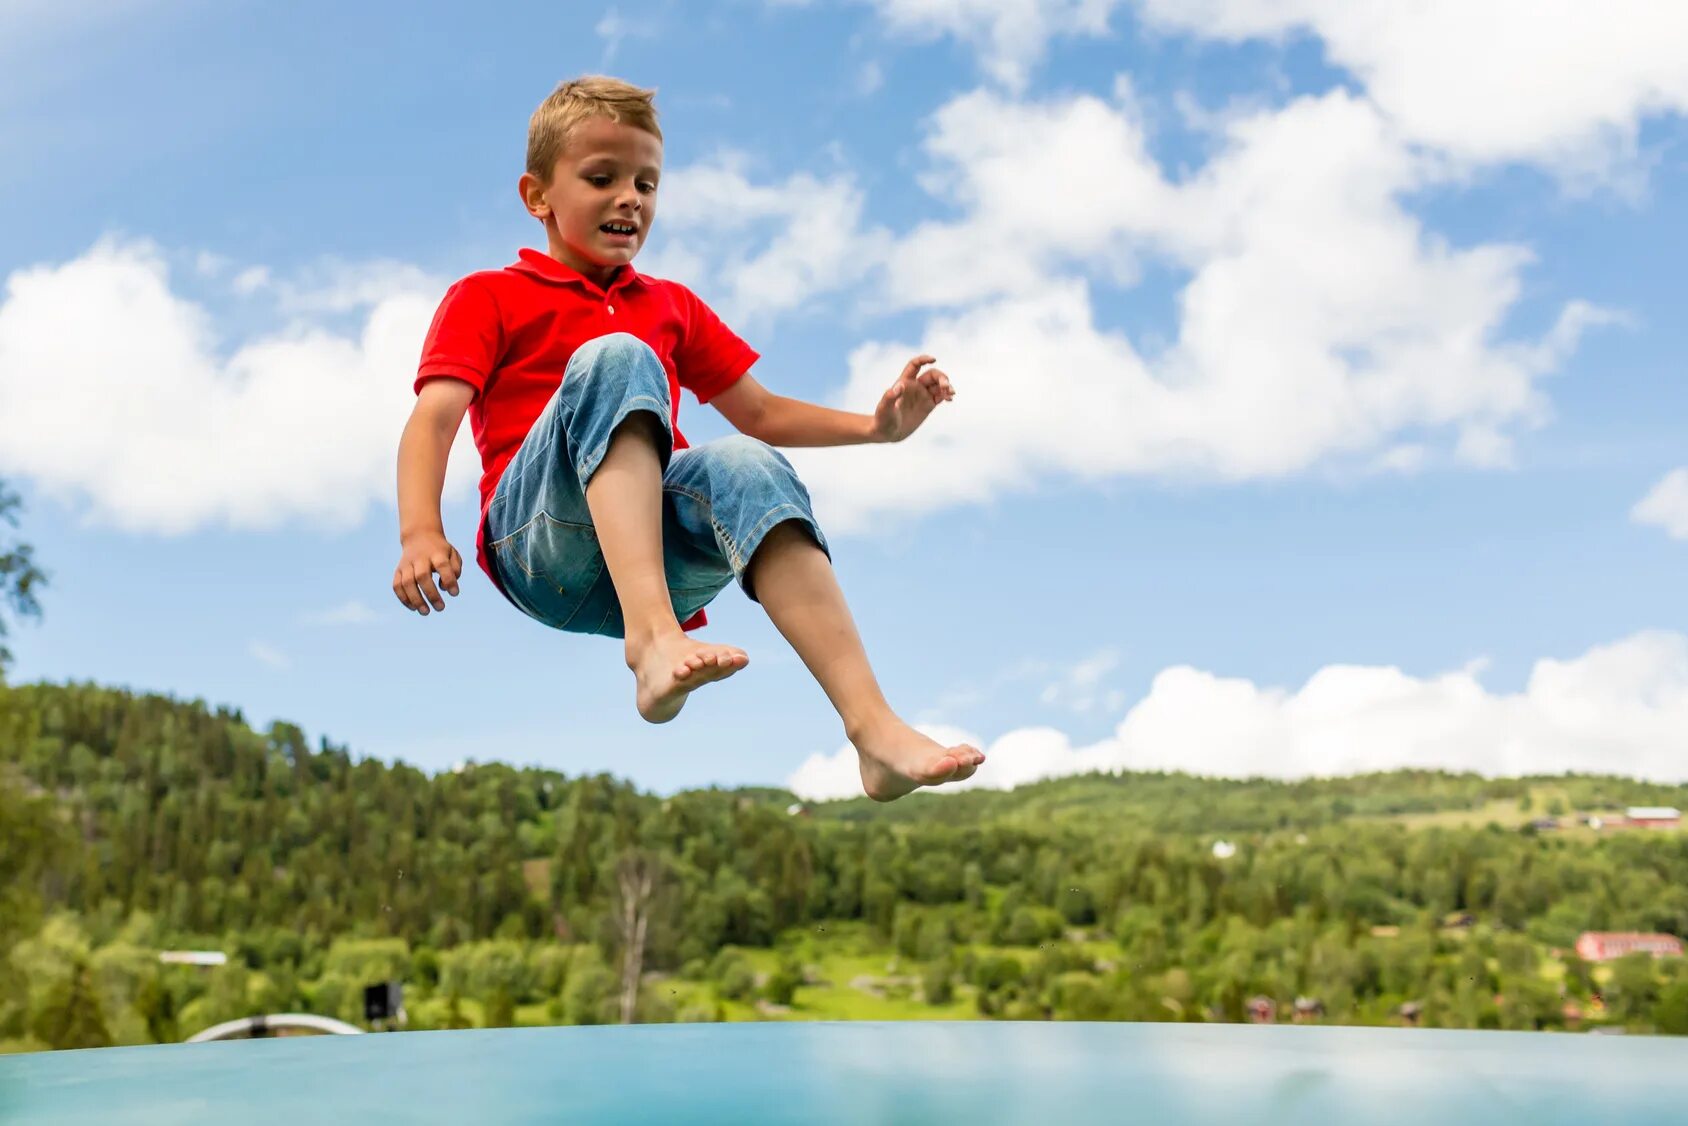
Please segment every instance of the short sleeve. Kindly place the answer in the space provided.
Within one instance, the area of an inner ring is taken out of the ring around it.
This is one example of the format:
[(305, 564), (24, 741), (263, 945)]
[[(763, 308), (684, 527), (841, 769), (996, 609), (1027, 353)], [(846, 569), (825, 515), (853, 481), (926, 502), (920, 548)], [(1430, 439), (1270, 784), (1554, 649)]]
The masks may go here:
[(448, 289), (436, 312), (424, 343), (414, 388), (417, 393), (428, 379), (442, 376), (460, 379), (474, 387), (477, 397), (482, 392), (502, 350), (501, 321), (496, 301), (484, 285), (471, 277), (460, 280)]
[(726, 326), (709, 307), (686, 287), (676, 284), (677, 297), (685, 322), (681, 340), (675, 352), (676, 369), (681, 386), (692, 391), (701, 403), (706, 403), (731, 386), (755, 364), (760, 355)]

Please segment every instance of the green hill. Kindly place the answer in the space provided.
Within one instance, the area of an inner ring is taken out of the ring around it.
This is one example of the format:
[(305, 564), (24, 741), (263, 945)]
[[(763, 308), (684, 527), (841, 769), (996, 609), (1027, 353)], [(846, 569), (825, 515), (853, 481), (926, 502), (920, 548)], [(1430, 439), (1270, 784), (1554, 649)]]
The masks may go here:
[[(81, 684), (0, 687), (0, 1043), (32, 1047), (174, 1039), (227, 1016), (293, 1008), (358, 1019), (361, 984), (395, 977), (406, 981), (412, 1027), (566, 1021), (964, 1015), (1023, 1018), (1241, 1019), (1249, 996), (1266, 996), (1286, 1014), (1296, 996), (1318, 997), (1325, 1021), (1384, 1022), (1415, 1001), (1429, 1024), (1557, 1028), (1594, 1019), (1676, 1030), (1677, 1002), (1688, 1025), (1688, 988), (1672, 961), (1594, 970), (1560, 954), (1583, 928), (1688, 931), (1688, 837), (1673, 833), (1537, 834), (1515, 828), (1553, 803), (1567, 812), (1684, 803), (1688, 790), (1601, 776), (1506, 780), (1422, 771), (1300, 782), (1210, 780), (1172, 774), (1091, 775), (996, 791), (815, 804), (792, 816), (793, 795), (776, 787), (652, 796), (614, 778), (485, 764), (437, 774), (363, 758), (287, 723), (257, 733), (235, 710)], [(231, 964), (213, 972), (158, 964), (158, 949), (221, 949)], [(1471, 915), (1474, 927), (1446, 929), (1448, 915)]]

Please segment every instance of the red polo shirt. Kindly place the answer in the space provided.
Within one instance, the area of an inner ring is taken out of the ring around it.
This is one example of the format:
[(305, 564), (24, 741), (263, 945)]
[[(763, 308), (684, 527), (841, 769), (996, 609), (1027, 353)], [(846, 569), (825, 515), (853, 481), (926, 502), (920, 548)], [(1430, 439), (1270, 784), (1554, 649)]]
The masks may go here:
[[(677, 424), (681, 388), (689, 389), (704, 404), (737, 381), (760, 357), (684, 285), (643, 275), (624, 265), (606, 289), (540, 251), (522, 249), (518, 261), (502, 269), (473, 273), (454, 284), (444, 295), (424, 344), (414, 390), (431, 378), (450, 377), (469, 383), (476, 391), (467, 413), (484, 466), (480, 482), (481, 514), (476, 537), (476, 561), (497, 586), (485, 541), (487, 511), (502, 473), (558, 387), (570, 357), (585, 341), (616, 332), (633, 334), (651, 347), (668, 373), (675, 449), (688, 446)], [(687, 629), (704, 624), (702, 612), (684, 624)]]

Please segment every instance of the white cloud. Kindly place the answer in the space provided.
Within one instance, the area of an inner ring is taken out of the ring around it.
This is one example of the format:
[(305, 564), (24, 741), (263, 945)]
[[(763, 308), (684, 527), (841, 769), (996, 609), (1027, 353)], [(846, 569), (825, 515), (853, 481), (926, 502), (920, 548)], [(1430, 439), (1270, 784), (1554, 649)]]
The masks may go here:
[(1124, 702), (1123, 692), (1106, 688), (1106, 678), (1119, 667), (1120, 656), (1114, 649), (1103, 649), (1062, 670), (1059, 677), (1045, 685), (1039, 696), (1041, 702), (1083, 714), (1097, 708), (1111, 710)]
[(245, 269), (235, 276), (230, 286), (236, 294), (248, 295), (263, 289), (270, 284), (270, 275), (268, 269), (262, 266), (253, 266)]
[[(930, 40), (949, 35), (977, 49), (984, 71), (997, 81), (1013, 89), (1023, 89), (1034, 66), (1043, 59), (1049, 42), (1056, 37), (1098, 37), (1107, 35), (1109, 16), (1124, 0), (854, 0), (872, 6), (891, 33), (918, 40)], [(766, 0), (772, 7), (807, 7), (812, 0)]]
[(1563, 0), (1429, 0), (1407, 3), (1396, 0), (1136, 0), (1148, 23), (1214, 39), (1279, 38), (1306, 31), (1320, 37), (1330, 60), (1355, 75), (1382, 111), (1411, 139), (1473, 162), (1521, 160), (1542, 163), (1573, 177), (1603, 176), (1634, 154), (1639, 121), (1650, 114), (1688, 112), (1688, 5), (1660, 0), (1615, 0), (1600, 4)]
[(1660, 527), (1673, 539), (1688, 540), (1688, 467), (1681, 467), (1672, 471), (1659, 481), (1632, 510), (1631, 515), (1636, 522)]
[(647, 10), (633, 20), (623, 16), (614, 5), (608, 8), (595, 26), (594, 31), (605, 43), (600, 65), (606, 68), (612, 63), (622, 42), (628, 38), (650, 38), (658, 34), (658, 29), (653, 20), (653, 14)]
[(867, 276), (883, 258), (888, 237), (884, 231), (863, 227), (864, 197), (847, 175), (823, 179), (801, 171), (774, 185), (753, 184), (747, 177), (742, 156), (727, 152), (711, 161), (665, 172), (656, 228), (660, 241), (639, 265), (644, 272), (673, 277), (709, 294), (708, 300), (728, 321), (766, 316), (800, 307), (820, 293), (849, 288)]
[[(354, 333), (333, 332), (302, 318), (284, 330), (226, 347), (216, 338), (208, 310), (174, 294), (161, 253), (146, 243), (105, 240), (75, 261), (20, 270), (8, 277), (0, 307), (0, 472), (31, 477), (45, 492), (66, 500), (86, 499), (89, 518), (135, 532), (182, 533), (213, 524), (267, 530), (295, 520), (333, 529), (355, 526), (374, 502), (392, 503), (392, 458), (410, 403), (416, 357), (442, 288), (404, 270), (333, 268), (328, 284), (296, 286), (289, 292), (297, 309), (339, 312), (363, 305), (369, 310)], [(447, 489), (470, 496), (480, 465), (465, 427), (453, 452)], [(389, 290), (368, 283), (376, 274), (394, 284)]]
[(292, 666), (292, 662), (287, 656), (267, 643), (254, 640), (248, 644), (248, 654), (260, 663), (276, 671), (288, 671)]
[[(1492, 693), (1480, 683), (1482, 664), (1422, 679), (1388, 667), (1327, 665), (1294, 692), (1183, 666), (1164, 669), (1108, 739), (1079, 748), (1061, 731), (1044, 727), (1015, 730), (987, 744), (969, 738), (988, 758), (977, 776), (939, 792), (978, 786), (1008, 788), (1034, 780), (1091, 771), (1180, 771), (1207, 776), (1297, 778), (1408, 768), (1467, 770), (1493, 776), (1592, 771), (1681, 783), (1688, 776), (1688, 635), (1659, 631), (1639, 633), (1569, 660), (1538, 660), (1522, 692)], [(786, 783), (795, 793), (817, 799), (856, 795), (861, 784), (849, 785), (856, 755), (848, 744), (833, 755), (812, 755)]]
[[(1515, 245), (1448, 246), (1401, 207), (1399, 196), (1433, 181), (1435, 168), (1413, 156), (1366, 101), (1338, 92), (1231, 120), (1222, 150), (1200, 171), (1177, 184), (1162, 177), (1128, 108), (1085, 97), (1032, 105), (974, 92), (939, 111), (928, 146), (936, 168), (923, 182), (966, 207), (955, 222), (922, 224), (896, 243), (888, 259), (884, 293), (893, 307), (961, 308), (932, 319), (919, 341), (865, 344), (854, 352), (840, 406), (869, 410), (910, 354), (929, 352), (954, 379), (959, 393), (914, 439), (894, 448), (794, 451), (828, 521), (845, 531), (885, 512), (915, 513), (1035, 487), (1052, 478), (1098, 479), (1121, 474), (1171, 474), (1229, 480), (1287, 475), (1327, 461), (1411, 469), (1434, 447), (1476, 466), (1506, 463), (1509, 433), (1547, 417), (1537, 380), (1563, 362), (1585, 327), (1615, 319), (1610, 313), (1573, 301), (1541, 340), (1506, 340), (1501, 335), (1531, 253)], [(1157, 254), (1189, 272), (1175, 341), (1152, 356), (1099, 322), (1086, 272), (1107, 279), (1129, 274), (1132, 257)]]
[[(1553, 0), (1133, 0), (1146, 26), (1219, 41), (1284, 40), (1301, 33), (1319, 37), (1330, 61), (1355, 76), (1369, 96), (1407, 137), (1469, 162), (1526, 161), (1549, 166), (1573, 182), (1619, 180), (1634, 162), (1639, 124), (1647, 115), (1688, 112), (1688, 5), (1662, 0), (1617, 0), (1604, 4)], [(1106, 36), (1111, 18), (1127, 0), (867, 0), (890, 32), (924, 38), (949, 35), (976, 48), (987, 74), (1018, 92), (1056, 37)]]
[(362, 624), (375, 620), (376, 614), (364, 603), (357, 600), (351, 600), (325, 610), (308, 614), (304, 618), (306, 624), (322, 626), (353, 625)]
[(876, 92), (884, 85), (884, 73), (882, 64), (876, 59), (870, 59), (860, 67), (857, 73), (855, 88), (859, 96), (869, 96)]
[(998, 81), (1016, 90), (1024, 87), (1032, 67), (1042, 59), (1049, 41), (1057, 36), (1106, 36), (1109, 16), (1120, 0), (869, 0), (893, 32), (924, 38), (950, 34), (978, 48), (985, 71)]

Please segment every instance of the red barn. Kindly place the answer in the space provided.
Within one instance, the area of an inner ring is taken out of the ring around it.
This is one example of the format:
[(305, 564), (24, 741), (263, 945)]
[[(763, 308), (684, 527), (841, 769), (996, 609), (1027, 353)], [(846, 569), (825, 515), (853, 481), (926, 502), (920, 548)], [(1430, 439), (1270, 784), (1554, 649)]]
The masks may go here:
[(1626, 812), (1626, 825), (1640, 828), (1674, 829), (1679, 827), (1681, 822), (1681, 814), (1678, 809), (1669, 807), (1631, 807)]
[(1631, 932), (1584, 932), (1577, 940), (1575, 948), (1578, 955), (1587, 962), (1602, 962), (1620, 958), (1633, 953), (1646, 953), (1656, 956), (1680, 956), (1684, 953), (1682, 940), (1672, 935)]

